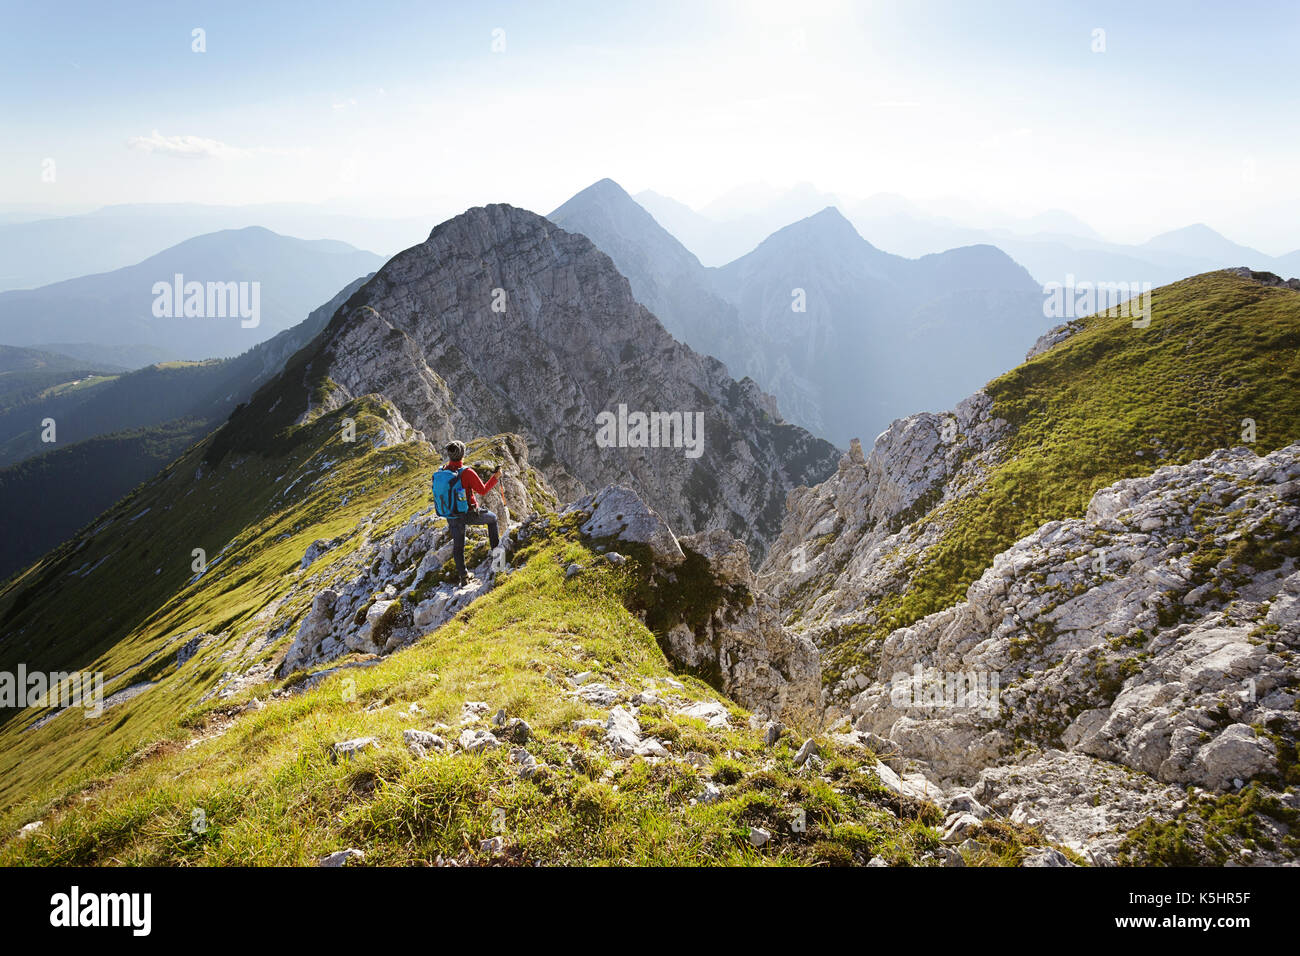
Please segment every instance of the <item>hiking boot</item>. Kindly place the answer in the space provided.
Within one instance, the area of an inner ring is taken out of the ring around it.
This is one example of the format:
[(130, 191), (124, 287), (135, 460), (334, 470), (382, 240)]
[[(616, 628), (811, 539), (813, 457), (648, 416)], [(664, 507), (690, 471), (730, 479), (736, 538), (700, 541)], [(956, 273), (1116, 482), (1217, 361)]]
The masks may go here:
[(467, 586), (472, 582), (476, 580), (474, 575), (468, 572), (467, 573), (460, 575), (458, 579), (458, 586), (462, 588)]

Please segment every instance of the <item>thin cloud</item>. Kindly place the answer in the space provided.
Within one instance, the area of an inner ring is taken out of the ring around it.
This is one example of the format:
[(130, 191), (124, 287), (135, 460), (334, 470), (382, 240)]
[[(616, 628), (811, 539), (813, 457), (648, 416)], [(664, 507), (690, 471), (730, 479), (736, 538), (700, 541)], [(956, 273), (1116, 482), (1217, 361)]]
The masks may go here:
[(155, 129), (149, 136), (134, 136), (127, 141), (130, 148), (152, 153), (159, 153), (184, 158), (211, 158), (227, 160), (245, 158), (251, 155), (251, 151), (232, 146), (218, 141), (193, 135), (165, 136)]
[(257, 154), (288, 155), (301, 153), (306, 150), (277, 149), (266, 147), (245, 148), (233, 146), (213, 139), (191, 135), (165, 136), (155, 129), (149, 136), (135, 136), (128, 139), (127, 146), (140, 151), (190, 159), (207, 159), (230, 160), (245, 159)]

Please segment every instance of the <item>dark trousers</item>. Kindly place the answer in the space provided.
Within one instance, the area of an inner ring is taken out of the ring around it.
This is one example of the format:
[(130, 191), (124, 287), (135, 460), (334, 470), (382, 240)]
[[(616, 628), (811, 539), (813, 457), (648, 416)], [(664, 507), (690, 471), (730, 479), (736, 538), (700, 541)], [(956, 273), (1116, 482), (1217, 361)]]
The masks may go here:
[(462, 516), (448, 518), (448, 525), (453, 541), (455, 566), (459, 576), (464, 576), (466, 572), (464, 554), (467, 525), (487, 525), (490, 547), (495, 550), (500, 544), (496, 514), (487, 510), (476, 510)]

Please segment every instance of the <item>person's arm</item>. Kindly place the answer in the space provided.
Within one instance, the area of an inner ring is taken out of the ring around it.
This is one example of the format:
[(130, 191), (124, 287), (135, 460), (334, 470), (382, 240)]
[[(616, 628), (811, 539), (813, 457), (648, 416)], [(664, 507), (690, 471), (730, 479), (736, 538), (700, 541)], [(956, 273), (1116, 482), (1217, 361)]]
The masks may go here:
[(500, 476), (500, 467), (493, 471), (488, 480), (484, 483), (475, 470), (467, 466), (462, 473), (461, 480), (462, 486), (478, 495), (483, 495), (491, 491), (496, 485)]
[(485, 494), (494, 487), (496, 479), (495, 475), (485, 484), (473, 468), (466, 466), (462, 472), (460, 481), (462, 486), (468, 491), (478, 495)]

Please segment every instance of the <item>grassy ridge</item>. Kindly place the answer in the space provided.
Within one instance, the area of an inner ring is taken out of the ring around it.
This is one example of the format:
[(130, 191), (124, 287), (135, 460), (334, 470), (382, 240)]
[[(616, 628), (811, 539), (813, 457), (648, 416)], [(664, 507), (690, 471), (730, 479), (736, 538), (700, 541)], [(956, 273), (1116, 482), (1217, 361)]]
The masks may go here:
[[(34, 835), (0, 845), (0, 864), (313, 864), (324, 855), (351, 846), (365, 851), (367, 864), (428, 864), (440, 857), (465, 863), (560, 864), (851, 864), (879, 856), (894, 864), (915, 863), (937, 845), (940, 811), (884, 789), (870, 768), (876, 761), (868, 752), (823, 740), (825, 764), (797, 769), (792, 760), (801, 739), (788, 733), (771, 748), (747, 725), (747, 712), (727, 703), (733, 730), (713, 729), (664, 705), (643, 704), (639, 717), (643, 733), (657, 736), (674, 754), (703, 753), (700, 768), (680, 759), (616, 761), (603, 747), (600, 726), (574, 726), (605, 712), (570, 695), (565, 675), (593, 669), (604, 684), (634, 692), (649, 684), (688, 700), (721, 700), (703, 682), (678, 674), (680, 690), (653, 635), (626, 607), (645, 570), (635, 559), (620, 567), (607, 564), (567, 531), (525, 547), (506, 580), (432, 635), (372, 667), (339, 672), (311, 689), (237, 718), (223, 734), (184, 749), (185, 727), (177, 727), (156, 746), (52, 799), (31, 804), (7, 822), (18, 824), (41, 815), (46, 825)], [(532, 725), (528, 751), (548, 767), (531, 780), (516, 774), (505, 747), (479, 755), (456, 752), (416, 758), (403, 747), (402, 730), (454, 726), (445, 736), (455, 739), (464, 702), (480, 700)], [(1042, 839), (1029, 830), (997, 822), (984, 834), (987, 847), (969, 862), (1010, 863)], [(349, 760), (331, 761), (330, 744), (359, 736), (375, 736), (379, 745)], [(768, 828), (773, 841), (760, 851), (749, 844), (750, 827)], [(718, 802), (695, 801), (708, 780), (723, 790)], [(186, 724), (209, 734), (211, 713), (192, 713)], [(480, 846), (495, 835), (505, 840), (504, 855), (493, 857)], [(806, 814), (806, 831), (797, 833), (789, 826), (797, 810)], [(576, 561), (590, 570), (570, 580), (564, 569)], [(195, 811), (201, 811), (207, 829), (195, 832)]]
[(939, 505), (926, 519), (948, 528), (942, 540), (921, 557), (907, 591), (879, 602), (877, 621), (831, 652), (836, 661), (855, 659), (863, 654), (863, 644), (963, 600), (967, 589), (1001, 552), (1048, 521), (1082, 516), (1094, 492), (1118, 480), (1149, 474), (1161, 465), (1184, 463), (1241, 443), (1244, 418), (1256, 422), (1255, 449), (1260, 455), (1300, 439), (1300, 294), (1217, 271), (1154, 290), (1150, 327), (1132, 328), (1132, 319), (1112, 310), (1081, 320), (1079, 330), (1059, 345), (988, 384), (994, 415), (1012, 424), (1001, 459), (975, 494)]
[[(7, 583), (0, 595), (0, 670), (14, 670), (20, 662), (43, 671), (102, 671), (106, 695), (146, 679), (153, 685), (140, 696), (91, 720), (78, 713), (64, 714), (33, 730), (23, 730), (46, 710), (0, 711), (0, 806), (53, 789), (109, 766), (151, 741), (199, 699), (225, 670), (249, 666), (237, 656), (249, 638), (264, 638), (270, 622), (258, 613), (288, 590), (305, 548), (316, 538), (348, 535), (369, 518), (376, 533), (395, 526), (425, 505), (425, 480), (433, 459), (417, 443), (374, 449), (382, 409), (371, 399), (361, 399), (295, 429), (282, 454), (245, 455), (212, 469), (203, 464), (208, 438), (112, 508), (98, 522)], [(225, 636), (179, 670), (172, 665), (180, 634), (196, 629)], [(311, 599), (305, 589), (277, 611), (284, 620), (292, 617)], [(357, 546), (355, 538), (322, 557), (316, 568), (326, 568)], [(346, 416), (356, 419), (356, 442), (343, 443), (341, 423)], [(207, 572), (195, 576), (193, 549), (206, 551)]]

